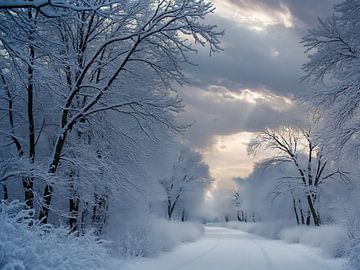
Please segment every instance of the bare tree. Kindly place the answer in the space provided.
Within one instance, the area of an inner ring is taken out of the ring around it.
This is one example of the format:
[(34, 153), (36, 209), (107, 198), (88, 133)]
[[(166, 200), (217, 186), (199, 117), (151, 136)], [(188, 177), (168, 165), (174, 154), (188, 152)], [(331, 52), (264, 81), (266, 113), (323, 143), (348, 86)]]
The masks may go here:
[(310, 226), (310, 216), (313, 220), (313, 223), (318, 227), (321, 223), (321, 219), (319, 211), (317, 208), (317, 201), (320, 195), (321, 187), (324, 182), (331, 178), (337, 178), (344, 181), (349, 181), (346, 173), (339, 170), (329, 172), (328, 167), (329, 160), (323, 156), (321, 149), (313, 140), (311, 136), (311, 128), (307, 129), (302, 129), (285, 126), (275, 129), (265, 129), (259, 133), (249, 146), (249, 153), (254, 154), (263, 149), (269, 149), (273, 151), (273, 156), (261, 161), (261, 165), (266, 167), (277, 166), (284, 164), (291, 164), (297, 172), (296, 176), (289, 175), (281, 177), (281, 182), (276, 188), (275, 197), (284, 192), (288, 192), (291, 196), (295, 214), (298, 224), (300, 223), (299, 211), (302, 219), (303, 215), (301, 205), (301, 198), (296, 197), (299, 190), (304, 194), (307, 204), (307, 213), (306, 224)]

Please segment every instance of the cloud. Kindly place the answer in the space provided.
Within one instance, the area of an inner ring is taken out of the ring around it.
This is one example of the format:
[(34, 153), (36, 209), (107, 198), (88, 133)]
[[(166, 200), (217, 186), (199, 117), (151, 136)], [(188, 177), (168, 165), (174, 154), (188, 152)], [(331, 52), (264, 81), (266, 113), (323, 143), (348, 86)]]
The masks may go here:
[(186, 111), (182, 116), (185, 121), (189, 122), (196, 121), (193, 127), (187, 133), (187, 137), (190, 145), (199, 149), (206, 148), (214, 142), (214, 138), (218, 135), (229, 135), (241, 132), (255, 132), (267, 127), (275, 127), (282, 124), (290, 123), (302, 122), (302, 109), (287, 97), (278, 95), (267, 89), (238, 89), (237, 91), (231, 90), (223, 86), (212, 85), (205, 89), (193, 87), (182, 90), (181, 95), (186, 105)]
[(226, 31), (223, 41), (224, 52), (209, 58), (208, 51), (200, 48), (198, 55), (191, 60), (199, 66), (189, 67), (185, 70), (190, 80), (191, 86), (185, 86), (180, 92), (186, 106), (186, 111), (182, 116), (185, 121), (190, 122), (197, 121), (186, 135), (189, 144), (203, 152), (212, 172), (219, 178), (226, 179), (228, 185), (230, 177), (247, 175), (252, 168), (253, 164), (246, 153), (246, 138), (255, 132), (267, 127), (276, 127), (281, 125), (301, 123), (306, 111), (293, 100), (311, 90), (310, 85), (300, 82), (300, 78), (303, 74), (301, 66), (308, 61), (300, 41), (305, 32), (316, 25), (318, 17), (326, 17), (331, 13), (333, 5), (339, 1), (331, 0), (212, 0), (217, 8), (216, 13), (208, 18), (209, 23), (218, 25)]
[(293, 19), (292, 15), (287, 7), (281, 3), (278, 7), (274, 8), (267, 5), (260, 1), (256, 0), (230, 0), (226, 1), (222, 0), (213, 0), (214, 3), (217, 9), (217, 14), (234, 22), (238, 24), (244, 25), (251, 29), (256, 31), (260, 31), (265, 30), (266, 27), (274, 25), (282, 25), (286, 27), (293, 27), (294, 25)]
[(312, 26), (317, 22), (317, 18), (320, 17), (328, 16), (335, 4), (341, 2), (341, 0), (319, 0), (315, 1), (311, 0), (234, 0), (213, 0), (214, 5), (216, 6), (218, 15), (243, 25), (248, 25), (248, 27), (254, 30), (264, 30), (267, 26), (278, 25), (283, 25), (284, 27), (293, 28), (293, 27), (304, 28)]
[(241, 89), (237, 91), (231, 91), (224, 87), (215, 85), (210, 85), (208, 88), (208, 93), (204, 95), (209, 95), (216, 99), (220, 100), (221, 102), (225, 101), (232, 102), (236, 102), (238, 101), (254, 105), (265, 105), (277, 111), (286, 111), (290, 109), (294, 105), (290, 98), (277, 95), (266, 89), (257, 90), (245, 89)]
[(287, 95), (296, 93), (302, 91), (308, 87), (304, 84), (301, 84), (299, 79), (302, 74), (301, 65), (306, 62), (306, 58), (303, 47), (299, 43), (301, 39), (295, 31), (278, 25), (269, 27), (266, 32), (255, 32), (250, 30), (244, 26), (238, 26), (223, 18), (214, 16), (210, 21), (227, 30), (223, 40), (224, 51), (220, 54), (209, 57), (206, 50), (200, 50), (198, 55), (192, 60), (200, 66), (190, 67), (186, 70), (191, 79), (191, 83), (196, 86), (205, 88), (211, 84), (222, 85), (230, 89), (249, 88), (265, 88), (273, 90), (282, 95)]

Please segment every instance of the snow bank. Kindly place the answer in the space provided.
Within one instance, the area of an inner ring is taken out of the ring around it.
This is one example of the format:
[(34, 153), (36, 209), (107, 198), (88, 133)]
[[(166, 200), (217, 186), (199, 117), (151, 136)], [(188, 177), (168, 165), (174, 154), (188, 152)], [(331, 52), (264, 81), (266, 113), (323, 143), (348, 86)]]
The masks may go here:
[(109, 238), (113, 242), (112, 247), (115, 256), (120, 257), (156, 257), (160, 252), (169, 251), (179, 244), (186, 242), (192, 242), (200, 238), (204, 234), (204, 229), (201, 224), (184, 222), (169, 221), (155, 218), (156, 217), (148, 217), (146, 221), (140, 222), (139, 219), (127, 220), (122, 223), (114, 223), (108, 230), (107, 234)]
[(338, 225), (323, 225), (319, 227), (297, 226), (289, 225), (289, 223), (279, 221), (277, 222), (245, 223), (239, 222), (232, 222), (224, 223), (224, 226), (228, 228), (240, 230), (268, 238), (282, 240), (289, 243), (297, 243), (321, 249), (324, 255), (331, 257), (339, 257), (344, 255), (346, 242), (347, 237), (344, 228)]
[(61, 270), (74, 269), (72, 270), (93, 269), (101, 269), (102, 262), (108, 258), (109, 256), (103, 244), (96, 239), (93, 235), (89, 234), (80, 237), (70, 234), (68, 230), (60, 228), (54, 228), (48, 225), (45, 226), (32, 219), (33, 211), (24, 210), (23, 205), (13, 201), (10, 205), (0, 204), (0, 269), (7, 270), (46, 270), (50, 269)]
[(344, 230), (341, 226), (333, 225), (323, 225), (319, 227), (315, 227), (299, 226), (285, 229), (280, 232), (280, 239), (290, 243), (298, 243), (314, 247), (317, 247), (321, 249), (325, 255), (332, 257), (340, 257), (344, 255), (344, 241), (346, 238), (346, 234)]

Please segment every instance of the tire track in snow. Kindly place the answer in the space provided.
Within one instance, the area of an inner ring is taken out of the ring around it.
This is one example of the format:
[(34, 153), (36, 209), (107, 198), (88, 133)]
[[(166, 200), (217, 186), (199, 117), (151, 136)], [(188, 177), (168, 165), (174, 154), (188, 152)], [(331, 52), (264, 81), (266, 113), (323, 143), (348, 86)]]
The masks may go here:
[(267, 269), (265, 270), (274, 270), (274, 267), (270, 258), (269, 254), (267, 252), (256, 240), (249, 238), (248, 240), (255, 245), (258, 249), (262, 253), (265, 264)]
[(217, 237), (216, 243), (209, 249), (203, 253), (186, 262), (181, 264), (181, 265), (175, 267), (170, 270), (178, 270), (195, 262), (201, 259), (209, 254), (213, 251), (219, 246), (220, 242), (220, 237)]

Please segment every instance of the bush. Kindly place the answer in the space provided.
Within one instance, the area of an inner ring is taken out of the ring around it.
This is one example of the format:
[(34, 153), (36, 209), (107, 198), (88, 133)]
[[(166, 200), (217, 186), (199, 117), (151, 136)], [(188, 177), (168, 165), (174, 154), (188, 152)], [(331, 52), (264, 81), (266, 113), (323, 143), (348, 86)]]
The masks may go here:
[(146, 217), (129, 217), (120, 221), (116, 221), (107, 228), (107, 235), (113, 242), (113, 246), (112, 250), (116, 253), (114, 255), (122, 257), (156, 257), (160, 252), (169, 251), (179, 244), (186, 242), (191, 242), (196, 240), (202, 236), (204, 232), (204, 228), (201, 224), (178, 222), (165, 220), (146, 215)]
[(97, 240), (95, 236), (89, 233), (79, 237), (69, 233), (68, 229), (60, 228), (55, 228), (49, 225), (43, 225), (33, 219), (34, 213), (32, 210), (25, 210), (24, 205), (14, 201), (7, 205), (1, 202), (0, 213), (0, 269), (9, 270), (45, 270), (52, 269), (57, 270), (76, 269), (101, 269), (102, 264), (109, 256), (103, 242)]
[(344, 228), (334, 225), (323, 225), (318, 227), (299, 226), (285, 229), (280, 232), (280, 239), (290, 243), (298, 243), (314, 247), (317, 247), (321, 249), (325, 255), (332, 257), (340, 257), (344, 255), (344, 250), (346, 235)]

